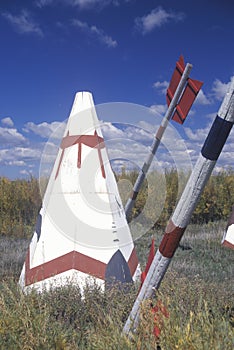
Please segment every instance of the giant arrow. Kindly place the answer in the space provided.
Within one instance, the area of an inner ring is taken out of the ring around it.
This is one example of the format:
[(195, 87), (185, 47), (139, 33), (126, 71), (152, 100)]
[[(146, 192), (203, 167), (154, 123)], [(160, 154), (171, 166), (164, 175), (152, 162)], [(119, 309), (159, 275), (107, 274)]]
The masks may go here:
[(189, 75), (192, 68), (192, 65), (188, 63), (185, 67), (183, 56), (180, 56), (179, 62), (176, 62), (176, 66), (173, 74), (168, 88), (166, 97), (168, 108), (166, 113), (156, 134), (151, 147), (150, 152), (142, 168), (134, 185), (132, 193), (126, 204), (125, 209), (126, 216), (128, 221), (130, 220), (130, 216), (133, 208), (140, 189), (148, 171), (158, 148), (161, 142), (163, 136), (168, 124), (171, 119), (179, 123), (179, 124), (183, 124), (196, 97), (201, 88), (203, 83), (199, 81), (189, 78)]

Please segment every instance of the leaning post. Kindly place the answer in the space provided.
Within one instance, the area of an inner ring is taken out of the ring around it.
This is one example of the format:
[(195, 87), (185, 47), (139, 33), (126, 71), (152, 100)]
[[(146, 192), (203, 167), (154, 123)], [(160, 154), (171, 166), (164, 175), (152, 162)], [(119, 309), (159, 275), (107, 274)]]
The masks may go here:
[(190, 221), (192, 214), (216, 163), (234, 123), (234, 76), (230, 83), (229, 89), (225, 96), (218, 113), (212, 125), (193, 170), (173, 214), (166, 227), (165, 232), (158, 249), (155, 255), (148, 272), (124, 327), (123, 333), (129, 335), (131, 331), (135, 331), (139, 322), (140, 306), (143, 300), (150, 298), (159, 287), (177, 248), (185, 230)]

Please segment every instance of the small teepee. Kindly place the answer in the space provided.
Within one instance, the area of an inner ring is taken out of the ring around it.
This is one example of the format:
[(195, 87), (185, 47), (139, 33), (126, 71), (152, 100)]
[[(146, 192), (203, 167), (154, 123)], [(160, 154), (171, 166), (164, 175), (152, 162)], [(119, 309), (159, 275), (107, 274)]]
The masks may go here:
[(19, 283), (24, 290), (32, 287), (41, 290), (70, 283), (78, 284), (81, 288), (90, 280), (104, 287), (106, 283), (111, 283), (115, 281), (122, 283), (132, 282), (138, 273), (138, 261), (132, 238), (113, 172), (111, 168), (102, 133), (100, 128), (93, 101), (92, 94), (88, 92), (78, 92), (76, 96), (52, 172), (49, 181), (38, 218), (35, 231), (31, 241), (21, 274)]

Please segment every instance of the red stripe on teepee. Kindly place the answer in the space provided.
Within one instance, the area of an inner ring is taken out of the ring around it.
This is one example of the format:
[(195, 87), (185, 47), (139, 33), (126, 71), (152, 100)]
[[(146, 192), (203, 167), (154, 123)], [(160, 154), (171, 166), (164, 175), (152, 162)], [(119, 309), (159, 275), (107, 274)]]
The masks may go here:
[(26, 286), (34, 283), (39, 282), (48, 278), (73, 269), (87, 274), (97, 278), (104, 279), (105, 275), (106, 264), (97, 260), (75, 251), (70, 252), (66, 254), (42, 264), (32, 268), (30, 268), (30, 264), (29, 257), (30, 253), (29, 250), (26, 258), (25, 269), (25, 284)]
[[(25, 266), (25, 285), (27, 286), (37, 282), (39, 282), (51, 277), (55, 276), (61, 273), (74, 269), (78, 271), (82, 272), (94, 277), (104, 280), (105, 276), (106, 264), (102, 262), (90, 257), (76, 251), (73, 251), (32, 268), (30, 268), (30, 249), (29, 249), (26, 257)], [(129, 258), (128, 265), (132, 276), (133, 276), (138, 265), (138, 261), (135, 249), (134, 247)]]
[(95, 129), (94, 135), (69, 135), (69, 131), (67, 134), (62, 140), (60, 147), (62, 151), (60, 158), (58, 167), (56, 172), (55, 179), (57, 178), (61, 165), (64, 154), (65, 149), (75, 145), (78, 144), (78, 148), (77, 167), (81, 169), (81, 158), (82, 144), (92, 148), (96, 148), (98, 152), (99, 159), (101, 167), (102, 175), (105, 179), (105, 174), (103, 162), (101, 154), (101, 149), (105, 148), (104, 139), (97, 134), (96, 130)]
[(234, 244), (233, 244), (230, 242), (226, 240), (224, 240), (222, 244), (224, 246), (234, 250)]
[(81, 159), (82, 145), (80, 142), (78, 145), (78, 156), (77, 167), (80, 168), (81, 168)]

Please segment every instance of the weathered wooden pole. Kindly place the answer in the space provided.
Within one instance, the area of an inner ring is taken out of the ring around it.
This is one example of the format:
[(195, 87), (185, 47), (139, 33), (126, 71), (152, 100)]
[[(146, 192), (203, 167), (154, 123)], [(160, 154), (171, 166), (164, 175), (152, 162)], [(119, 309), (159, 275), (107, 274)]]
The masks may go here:
[(160, 244), (158, 249), (134, 304), (131, 312), (125, 324), (123, 332), (128, 335), (131, 330), (135, 330), (139, 321), (140, 305), (143, 300), (150, 298), (156, 289), (158, 289), (187, 226), (204, 188), (209, 178), (234, 123), (234, 77), (230, 83), (230, 87), (222, 103), (217, 116), (214, 121), (209, 133), (206, 139), (192, 173), (188, 181), (181, 197), (177, 205), (173, 214), (166, 227), (165, 233)]

